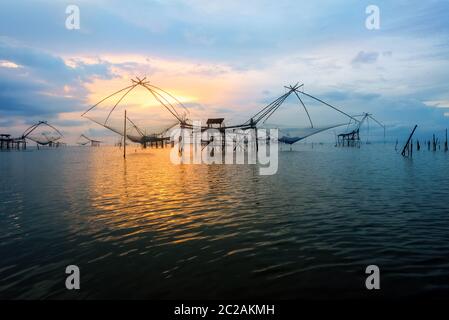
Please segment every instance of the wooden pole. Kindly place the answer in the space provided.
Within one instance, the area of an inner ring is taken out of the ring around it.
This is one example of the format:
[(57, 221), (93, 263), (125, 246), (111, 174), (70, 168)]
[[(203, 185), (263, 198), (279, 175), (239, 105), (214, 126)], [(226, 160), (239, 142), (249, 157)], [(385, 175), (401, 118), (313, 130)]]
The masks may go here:
[(123, 143), (124, 147), (123, 151), (124, 149), (124, 153), (123, 156), (125, 160), (126, 158), (126, 139), (127, 131), (126, 122), (127, 116), (127, 112), (125, 109), (124, 116), (124, 134)]
[(406, 151), (408, 151), (409, 153), (410, 142), (415, 131), (418, 126), (416, 124), (410, 135), (401, 153), (402, 156), (406, 156)]
[(258, 152), (258, 145), (259, 147), (258, 140), (258, 134), (257, 127), (255, 127), (254, 132), (255, 132), (256, 146), (256, 152)]
[(444, 152), (447, 152), (448, 151), (447, 138), (447, 128), (446, 130), (446, 141), (444, 143)]

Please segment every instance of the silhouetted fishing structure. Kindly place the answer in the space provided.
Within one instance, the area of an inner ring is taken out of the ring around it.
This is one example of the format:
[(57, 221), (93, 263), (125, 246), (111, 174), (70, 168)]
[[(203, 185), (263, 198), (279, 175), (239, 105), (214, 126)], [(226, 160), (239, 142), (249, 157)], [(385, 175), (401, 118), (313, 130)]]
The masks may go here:
[[(151, 84), (146, 78), (141, 79), (137, 77), (136, 79), (132, 79), (132, 84), (113, 93), (100, 101), (88, 109), (82, 116), (122, 136), (126, 139), (132, 142), (141, 144), (143, 148), (149, 147), (164, 147), (170, 139), (166, 134), (170, 129), (179, 124), (187, 122), (188, 109), (175, 97), (166, 91)], [(110, 120), (112, 114), (123, 100), (127, 96), (137, 87), (141, 87), (147, 90), (152, 97), (176, 119), (176, 123), (165, 127), (159, 131), (149, 133), (136, 124), (126, 113), (123, 119), (124, 122), (122, 127), (112, 124)], [(89, 115), (89, 113), (102, 103), (114, 98), (118, 98), (108, 113), (103, 122)], [(127, 145), (123, 142), (123, 146)]]
[(136, 131), (137, 131), (138, 135), (134, 136), (127, 135), (127, 138), (136, 143), (140, 143), (144, 148), (148, 147), (153, 147), (157, 148), (160, 147), (164, 148), (169, 141), (170, 141), (170, 137), (166, 135), (168, 131), (179, 124), (177, 122), (173, 124), (167, 126), (161, 131), (152, 133), (148, 133), (140, 128), (128, 117), (126, 117), (127, 120)]
[(35, 142), (39, 146), (58, 147), (65, 144), (61, 143), (57, 143), (63, 136), (61, 132), (53, 126), (46, 121), (40, 121), (26, 129), (22, 135), (21, 139), (28, 139)]
[(78, 145), (83, 146), (90, 144), (91, 147), (98, 147), (101, 145), (102, 141), (89, 138), (89, 137), (84, 134), (81, 134), (77, 142)]
[[(317, 128), (317, 129), (304, 134), (300, 136), (291, 137), (290, 134), (283, 135), (277, 140), (280, 142), (288, 145), (292, 145), (300, 141), (317, 134), (331, 129), (347, 125), (345, 124), (338, 124), (334, 125), (322, 128)], [(282, 128), (280, 131), (283, 132)]]
[(261, 120), (263, 124), (270, 118), (288, 97), (292, 94), (298, 99), (300, 106), (304, 109), (310, 124), (310, 128), (304, 128), (301, 130), (303, 134), (292, 136), (288, 133), (284, 134), (285, 130), (279, 129), (282, 134), (278, 139), (279, 142), (292, 146), (292, 145), (309, 137), (328, 130), (346, 125), (347, 123), (334, 124), (322, 127), (316, 127), (313, 122), (309, 112), (303, 99), (301, 99), (301, 95), (311, 98), (315, 101), (342, 114), (350, 120), (356, 121), (358, 120), (344, 112), (340, 109), (318, 98), (307, 93), (300, 89), (305, 85), (300, 85), (296, 84), (295, 86), (284, 86), (288, 91), (282, 96), (275, 100), (256, 114), (253, 118), (256, 124)]
[(32, 141), (36, 143), (38, 148), (41, 146), (57, 147), (64, 146), (66, 144), (59, 141), (63, 136), (61, 132), (53, 126), (49, 124), (45, 121), (40, 121), (28, 128), (24, 131), (21, 137), (15, 138), (8, 134), (0, 134), (0, 150), (5, 150), (14, 149), (18, 150), (22, 149), (26, 149), (27, 145), (27, 139)]
[[(258, 128), (262, 127), (282, 105), (288, 97), (293, 95), (297, 98), (300, 105), (305, 111), (311, 127), (303, 129), (303, 133), (295, 136), (285, 135), (278, 137), (278, 142), (291, 145), (306, 138), (324, 131), (341, 126), (346, 125), (348, 122), (321, 127), (315, 126), (302, 97), (307, 97), (312, 99), (318, 103), (336, 111), (355, 122), (360, 122), (356, 118), (346, 113), (340, 109), (308, 93), (304, 92), (303, 85), (286, 86), (287, 91), (283, 94), (264, 107), (245, 122), (233, 125), (224, 125), (224, 118), (210, 118), (206, 121), (206, 125), (199, 125), (199, 129), (188, 117), (190, 111), (176, 98), (166, 91), (151, 84), (144, 78), (140, 79), (141, 78), (132, 79), (132, 84), (113, 93), (103, 99), (83, 113), (83, 116), (108, 129), (119, 134), (133, 142), (141, 144), (144, 148), (148, 146), (159, 146), (163, 147), (170, 138), (166, 135), (169, 130), (175, 126), (179, 126), (181, 130), (186, 130), (192, 132), (196, 130), (203, 132), (213, 128), (221, 134), (221, 148), (225, 151), (225, 132), (231, 132), (246, 135), (251, 131), (257, 150), (259, 143)], [(115, 126), (110, 123), (110, 117), (113, 112), (129, 93), (139, 86), (145, 88), (158, 103), (168, 111), (176, 120), (175, 124), (167, 127), (163, 130), (158, 132), (148, 133), (140, 128), (129, 116), (125, 116), (123, 127)], [(97, 106), (112, 98), (117, 99), (104, 120), (99, 120), (89, 115)], [(208, 140), (202, 141), (202, 145), (208, 145), (214, 142), (212, 137)], [(263, 138), (270, 142), (270, 136)]]
[(361, 117), (361, 120), (356, 120), (355, 124), (355, 128), (354, 128), (348, 132), (342, 133), (337, 136), (337, 144), (340, 146), (346, 146), (350, 147), (359, 146), (360, 142), (360, 129), (364, 123), (368, 123), (368, 129), (369, 127), (369, 120), (371, 119), (381, 127), (383, 128), (384, 136), (384, 141), (386, 136), (386, 127), (379, 121), (372, 116), (372, 114), (366, 113), (361, 114), (353, 116), (349, 124), (348, 123), (348, 128), (355, 123), (351, 123), (352, 119), (359, 117)]
[(9, 134), (0, 134), (0, 150), (10, 150), (14, 149), (18, 150), (22, 149), (26, 149), (26, 140), (22, 138), (14, 138)]
[[(289, 96), (294, 95), (298, 99), (300, 106), (304, 109), (310, 124), (310, 128), (304, 128), (302, 134), (293, 136), (288, 134), (284, 134), (278, 138), (278, 141), (291, 146), (295, 143), (322, 132), (345, 125), (346, 123), (335, 124), (323, 127), (316, 127), (313, 122), (305, 103), (301, 96), (304, 96), (312, 99), (320, 104), (330, 108), (350, 119), (356, 121), (358, 120), (338, 108), (308, 93), (303, 90), (304, 84), (297, 84), (293, 86), (285, 86), (286, 92), (263, 108), (246, 122), (242, 125), (242, 129), (253, 129), (257, 130), (258, 123), (265, 124), (270, 118), (281, 106)], [(280, 130), (282, 134), (284, 130)]]

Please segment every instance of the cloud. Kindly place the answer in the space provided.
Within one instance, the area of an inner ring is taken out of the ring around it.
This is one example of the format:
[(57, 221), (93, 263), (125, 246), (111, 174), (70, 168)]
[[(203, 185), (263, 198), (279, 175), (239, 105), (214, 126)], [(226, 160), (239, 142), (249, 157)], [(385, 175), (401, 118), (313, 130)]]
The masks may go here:
[(449, 108), (449, 100), (436, 100), (434, 101), (424, 101), (424, 104), (427, 106), (435, 108)]
[(4, 60), (0, 60), (0, 68), (20, 68), (21, 66), (16, 64), (16, 63), (10, 61)]
[[(340, 106), (349, 112), (369, 111), (391, 123), (408, 127), (408, 122), (434, 123), (443, 126), (447, 118), (443, 112), (449, 98), (445, 84), (449, 82), (448, 40), (449, 23), (445, 15), (449, 6), (447, 2), (400, 1), (396, 2), (380, 1), (382, 23), (380, 31), (367, 31), (364, 25), (366, 3), (354, 0), (344, 3), (331, 0), (320, 1), (320, 7), (313, 2), (299, 4), (292, 0), (271, 1), (263, 0), (213, 2), (202, 0), (147, 1), (135, 0), (132, 6), (120, 0), (78, 0), (81, 12), (81, 31), (69, 31), (64, 28), (65, 2), (40, 0), (38, 5), (29, 0), (17, 1), (0, 1), (0, 114), (10, 120), (2, 120), (2, 125), (20, 126), (24, 117), (28, 121), (51, 119), (73, 131), (78, 123), (80, 128), (85, 128), (78, 116), (88, 105), (111, 92), (113, 88), (125, 86), (132, 77), (146, 75), (154, 83), (174, 94), (203, 115), (215, 113), (247, 117), (285, 92), (283, 85), (304, 82), (306, 91)], [(145, 105), (147, 96), (142, 96), (140, 102)]]
[(374, 63), (378, 60), (379, 54), (378, 52), (370, 52), (360, 51), (353, 59), (351, 63), (354, 65), (365, 64), (370, 64)]
[(9, 116), (19, 115), (24, 116), (39, 116), (44, 117), (55, 116), (59, 113), (83, 109), (85, 104), (88, 92), (85, 88), (85, 83), (89, 82), (96, 78), (110, 78), (114, 75), (110, 72), (111, 65), (101, 61), (89, 64), (81, 62), (73, 66), (67, 65), (63, 58), (45, 51), (18, 44), (4, 39), (0, 39), (0, 60), (9, 68), (0, 68), (0, 112)]

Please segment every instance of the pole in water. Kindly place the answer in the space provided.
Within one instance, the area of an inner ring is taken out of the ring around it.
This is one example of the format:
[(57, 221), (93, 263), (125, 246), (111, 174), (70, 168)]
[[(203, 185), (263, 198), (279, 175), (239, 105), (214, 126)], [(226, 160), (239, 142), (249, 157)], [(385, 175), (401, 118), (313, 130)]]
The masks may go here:
[(445, 131), (445, 138), (444, 147), (444, 151), (447, 152), (448, 150), (448, 143), (447, 128)]
[(124, 152), (123, 156), (126, 160), (126, 135), (127, 130), (126, 125), (127, 112), (125, 109), (124, 116), (124, 136), (123, 141), (124, 149), (123, 147)]
[(417, 127), (417, 125), (416, 124), (410, 135), (407, 141), (402, 150), (401, 155), (405, 157), (406, 156), (411, 156), (410, 142), (411, 142), (413, 135)]

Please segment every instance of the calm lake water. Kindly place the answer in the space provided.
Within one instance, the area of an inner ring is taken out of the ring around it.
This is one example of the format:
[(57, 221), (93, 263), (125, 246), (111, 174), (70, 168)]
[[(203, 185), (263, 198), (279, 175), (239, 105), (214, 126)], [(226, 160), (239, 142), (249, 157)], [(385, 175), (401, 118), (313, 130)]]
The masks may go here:
[[(449, 153), (423, 151), (414, 154), (414, 159), (403, 159), (390, 144), (364, 145), (358, 149), (309, 144), (298, 146), (296, 151), (284, 151), (279, 154), (279, 172), (273, 176), (260, 176), (255, 166), (229, 165), (171, 165), (167, 150), (151, 149), (145, 152), (131, 148), (125, 162), (118, 148), (87, 148), (70, 147), (61, 149), (18, 152), (0, 152), (0, 298), (75, 298), (158, 298), (305, 298), (336, 299), (377, 296), (390, 298), (424, 296), (449, 297)], [(379, 265), (381, 272), (381, 291), (374, 292), (365, 290), (365, 267), (371, 264)], [(81, 273), (81, 291), (65, 290), (65, 267), (72, 264), (79, 266)]]

